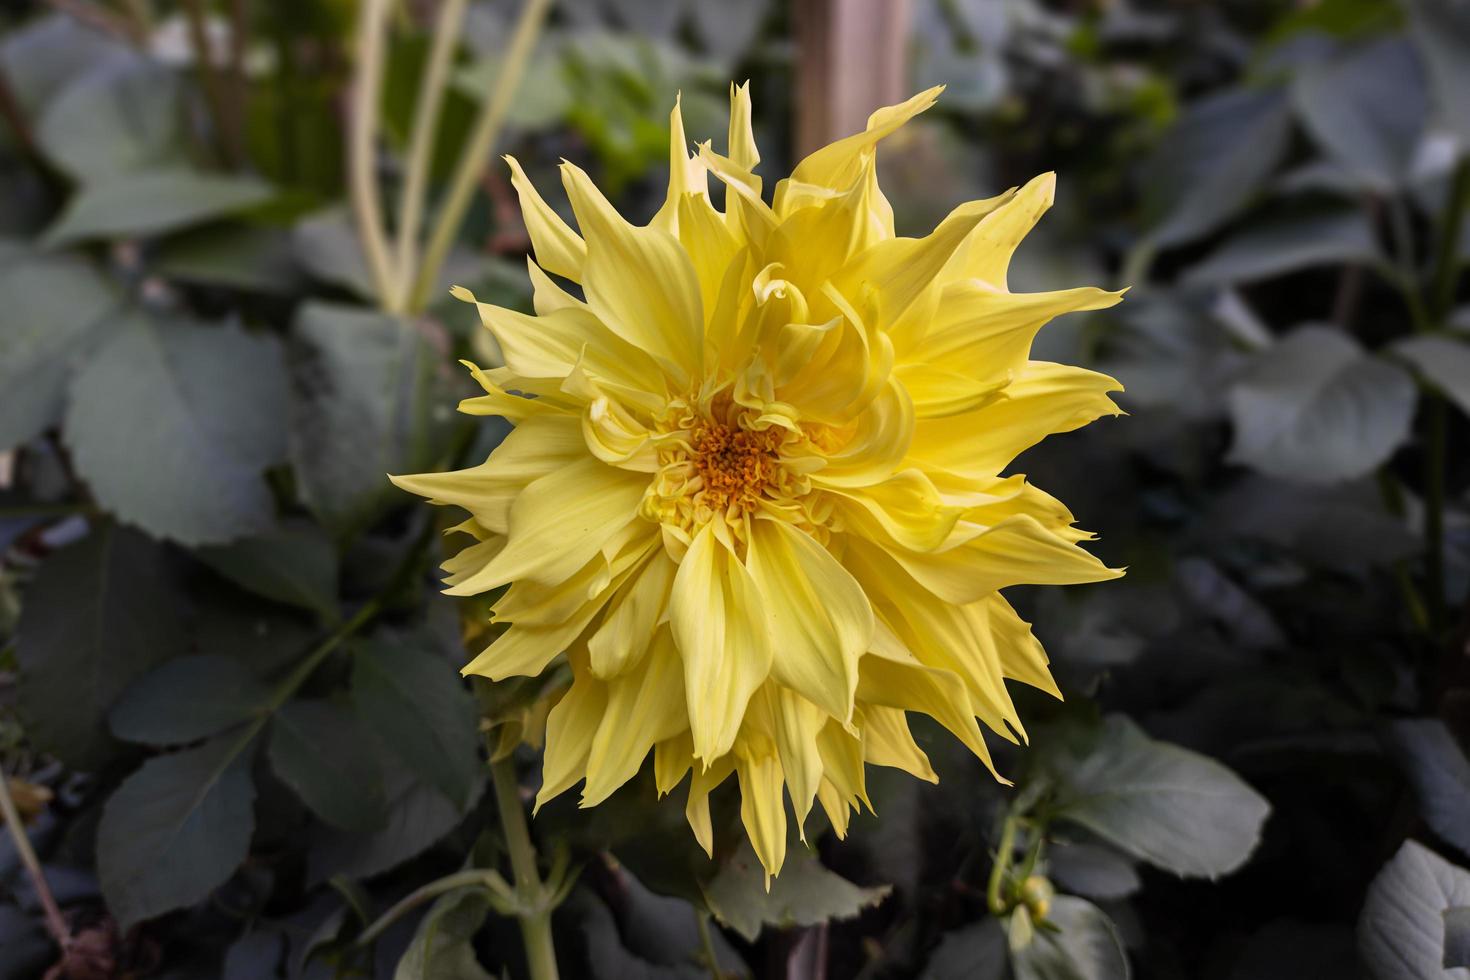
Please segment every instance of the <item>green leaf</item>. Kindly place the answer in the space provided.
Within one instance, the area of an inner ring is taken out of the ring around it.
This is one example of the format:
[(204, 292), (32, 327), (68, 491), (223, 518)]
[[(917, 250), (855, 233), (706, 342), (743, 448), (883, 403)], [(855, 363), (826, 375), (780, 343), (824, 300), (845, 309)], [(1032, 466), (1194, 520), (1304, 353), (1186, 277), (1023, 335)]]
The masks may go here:
[(349, 710), (329, 702), (300, 700), (287, 703), (273, 718), (268, 757), (277, 775), (301, 797), (302, 801), (327, 822), (349, 831), (371, 831), (385, 826), (386, 810), (382, 772), (357, 721)]
[(1464, 95), (1470, 88), (1470, 6), (1456, 0), (1405, 0), (1410, 13), (1411, 34), (1426, 61), (1431, 90), (1441, 122), (1455, 132), (1463, 149), (1470, 148), (1470, 102)]
[(492, 980), (492, 976), (478, 963), (472, 943), (473, 938), (483, 925), (489, 910), (489, 904), (483, 888), (468, 888), (449, 893), (438, 899), (421, 920), (412, 940), (400, 959), (394, 973), (394, 980)]
[(123, 44), (85, 25), (77, 18), (58, 12), (10, 32), (0, 42), (0, 65), (17, 101), (31, 119), (39, 117), (47, 103), (75, 79), (106, 62), (122, 60), (131, 54)]
[(1270, 808), (1265, 799), (1218, 762), (1175, 745), (1152, 740), (1124, 716), (1110, 716), (1082, 753), (1061, 750), (1043, 760), (1056, 784), (1052, 816), (1080, 825), (1128, 854), (1182, 876), (1214, 877), (1232, 872), (1245, 862), (1259, 841), (1261, 829)]
[(1087, 901), (1070, 896), (1056, 896), (1046, 919), (1059, 931), (1039, 929), (1026, 947), (1011, 954), (1016, 980), (1126, 980), (1132, 975), (1118, 930), (1105, 913)]
[(1470, 826), (1465, 819), (1470, 810), (1470, 763), (1445, 724), (1437, 719), (1405, 719), (1391, 723), (1387, 734), (1390, 748), (1413, 789), (1419, 805), (1420, 814), (1435, 834), (1464, 853), (1470, 856)]
[(1182, 282), (1187, 285), (1221, 285), (1246, 282), (1283, 275), (1312, 267), (1342, 263), (1359, 263), (1376, 266), (1384, 262), (1371, 224), (1362, 210), (1301, 211), (1276, 209), (1267, 217), (1250, 224), (1231, 237), (1183, 276)]
[(254, 826), (253, 804), (255, 792), (250, 773), (250, 754), (233, 734), (189, 750), (150, 759), (113, 794), (103, 810), (97, 841), (99, 880), (109, 908), (124, 931), (143, 920), (199, 901), (225, 882), (246, 857)]
[(765, 924), (781, 928), (810, 925), (857, 916), (863, 909), (880, 903), (890, 891), (887, 886), (868, 888), (857, 886), (827, 869), (806, 848), (797, 848), (788, 854), (780, 874), (771, 880), (769, 893), (765, 887), (765, 871), (746, 838), (742, 838), (739, 850), (731, 855), (712, 880), (703, 886), (706, 901), (711, 912), (724, 924), (751, 941), (756, 939)]
[(48, 105), (36, 124), (35, 138), (43, 151), (63, 170), (83, 184), (107, 182), (119, 175), (171, 161), (182, 162), (186, 153), (182, 89), (174, 72), (131, 52), (129, 56), (110, 59), (68, 84)]
[(393, 868), (425, 851), (451, 831), (474, 804), (484, 787), (484, 778), (477, 779), (465, 808), (455, 807), (443, 793), (427, 783), (409, 769), (388, 759), (384, 769), (385, 796), (388, 802), (387, 820), (382, 829), (368, 833), (351, 833), (332, 828), (323, 828), (315, 834), (308, 864), (308, 879), (313, 885), (339, 874), (358, 879), (371, 877)]
[(26, 594), (15, 639), (20, 672), (19, 706), (26, 721), (26, 734), (35, 746), (86, 772), (104, 764), (116, 745), (106, 728), (106, 711), (131, 682), (157, 663), (184, 653), (189, 645), (179, 613), (181, 604), (165, 554), (156, 544), (133, 530), (104, 524), (80, 541), (55, 552), (44, 561)]
[(979, 921), (945, 934), (931, 956), (921, 976), (923, 980), (1010, 980), (1012, 975), (1009, 967), (1006, 935), (996, 919), (988, 916)]
[(1443, 910), (1442, 915), (1445, 931), (1445, 945), (1442, 964), (1446, 969), (1470, 967), (1470, 906), (1457, 906)]
[(98, 329), (119, 303), (119, 297), (104, 277), (89, 263), (76, 256), (42, 254), (21, 250), (0, 260), (0, 451), (27, 441), (52, 424), (62, 413), (67, 383), (76, 365), (86, 360), (95, 347)]
[(366, 727), (378, 734), (403, 761), (463, 808), (482, 769), (478, 754), (478, 714), (475, 701), (456, 670), (436, 653), (405, 641), (373, 640), (362, 642), (353, 660), (352, 696), (359, 718)]
[(1386, 37), (1353, 49), (1340, 56), (1308, 65), (1296, 78), (1292, 93), (1297, 110), (1308, 131), (1330, 156), (1366, 186), (1387, 192), (1406, 181), (1428, 119), (1429, 105), (1423, 69), (1414, 49), (1403, 37)]
[(403, 498), (387, 479), (389, 473), (417, 472), (432, 467), (442, 452), (453, 417), (451, 384), (439, 376), (440, 358), (410, 324), (387, 315), (320, 303), (307, 303), (295, 323), (296, 342), (292, 364), (290, 455), (304, 501), (327, 527), (342, 536), (373, 523), (385, 509)]
[(153, 534), (191, 545), (218, 543), (265, 531), (274, 524), (274, 501), (260, 474), (284, 456), (285, 379), (278, 348), (271, 338), (246, 333), (234, 327), (206, 327), (174, 321), (155, 321), (135, 312), (116, 326), (115, 336), (74, 379), (65, 432), (78, 470), (102, 506)]
[(372, 299), (375, 294), (372, 278), (349, 212), (345, 207), (334, 207), (313, 214), (299, 221), (292, 230), (292, 245), (297, 261), (313, 276), (323, 282), (343, 288), (364, 299)]
[(292, 253), (289, 231), (227, 222), (178, 233), (159, 243), (152, 256), (152, 268), (160, 275), (182, 281), (264, 293), (289, 295), (301, 289), (304, 280)]
[(276, 193), (270, 185), (254, 177), (207, 174), (181, 168), (110, 175), (105, 181), (88, 185), (73, 195), (54, 224), (46, 231), (43, 241), (49, 247), (58, 247), (89, 239), (142, 237), (180, 229), (253, 208), (269, 200)]
[(1240, 211), (1255, 198), (1287, 150), (1290, 134), (1290, 115), (1286, 96), (1278, 90), (1254, 91), (1241, 89), (1228, 91), (1196, 102), (1171, 132), (1164, 135), (1158, 152), (1147, 171), (1145, 185), (1158, 199), (1153, 208), (1163, 215), (1149, 237), (1159, 245), (1168, 246), (1195, 239), (1217, 228)]
[(200, 655), (174, 659), (155, 669), (128, 688), (109, 712), (110, 727), (116, 736), (129, 741), (158, 746), (177, 745), (212, 736), (262, 713), (269, 704), (270, 692), (238, 659), (217, 655)]
[(1443, 914), (1447, 909), (1470, 904), (1470, 872), (1453, 865), (1413, 840), (1407, 840), (1371, 883), (1358, 922), (1358, 946), (1361, 960), (1372, 980), (1422, 980), (1462, 978), (1467, 975), (1459, 969), (1449, 970), (1443, 966), (1446, 949), (1446, 921)]
[(1059, 843), (1048, 848), (1046, 873), (1061, 888), (1089, 898), (1101, 900), (1115, 900), (1125, 898), (1140, 890), (1142, 884), (1137, 872), (1129, 860), (1111, 849), (1093, 844), (1079, 844)]
[[(604, 901), (589, 888), (582, 886), (574, 890), (562, 908), (561, 915), (575, 919), (585, 950), (585, 961), (562, 962), (565, 975), (594, 978), (598, 980), (706, 980), (712, 973), (691, 955), (684, 957), (683, 962), (669, 962), (678, 959), (677, 950), (665, 949), (657, 960), (647, 958), (626, 943), (621, 927), (627, 916), (616, 916)], [(712, 936), (726, 977), (744, 976), (748, 971), (739, 969), (739, 960), (721, 940), (719, 930), (712, 930)], [(697, 912), (686, 904), (679, 918), (694, 930)], [(620, 907), (620, 912), (633, 913)]]
[(1470, 343), (1446, 335), (1416, 335), (1395, 343), (1391, 349), (1398, 355), (1406, 359), (1430, 382), (1438, 388), (1466, 414), (1470, 416)]
[(1308, 483), (1329, 483), (1353, 479), (1370, 473), (1408, 439), (1417, 394), (1412, 380), (1402, 368), (1366, 354), (1349, 335), (1324, 326), (1300, 327), (1279, 344), (1257, 356), (1257, 362), (1232, 389), (1228, 399), (1236, 433), (1229, 457), (1271, 476)]
[(225, 954), (220, 980), (260, 980), (277, 977), (277, 969), (283, 957), (284, 940), (281, 933), (256, 928), (231, 944)]
[(315, 612), (325, 621), (338, 619), (338, 563), (336, 545), (318, 526), (305, 521), (286, 524), (262, 536), (243, 539), (227, 545), (206, 547), (196, 550), (195, 555), (213, 570), (249, 591), (269, 599)]

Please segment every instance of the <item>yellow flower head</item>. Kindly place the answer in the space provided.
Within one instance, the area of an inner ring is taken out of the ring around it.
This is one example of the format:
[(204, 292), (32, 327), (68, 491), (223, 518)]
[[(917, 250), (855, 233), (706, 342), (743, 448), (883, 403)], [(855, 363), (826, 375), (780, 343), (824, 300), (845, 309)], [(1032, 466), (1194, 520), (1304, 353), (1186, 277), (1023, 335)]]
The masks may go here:
[[(1028, 358), (1032, 337), (1053, 315), (1112, 306), (1121, 294), (1092, 288), (1012, 295), (1005, 275), (1013, 250), (1052, 201), (1052, 174), (992, 199), (960, 205), (926, 238), (895, 237), (892, 211), (875, 178), (876, 144), (935, 101), (939, 88), (873, 114), (865, 131), (815, 151), (764, 201), (746, 87), (734, 88), (726, 156), (703, 144), (690, 156), (677, 103), (673, 111), (668, 198), (647, 227), (624, 221), (579, 167), (561, 169), (580, 235), (545, 204), (514, 159), (508, 159), (534, 249), (534, 316), (482, 303), (478, 311), (504, 356), (504, 367), (470, 368), (487, 393), (460, 405), (467, 414), (504, 416), (516, 427), (484, 463), (464, 471), (395, 478), (399, 486), (472, 514), (459, 528), (477, 540), (446, 563), (450, 594), (471, 595), (510, 585), (493, 610), (507, 630), (464, 670), (496, 678), (538, 674), (565, 653), (575, 681), (548, 717), (541, 803), (583, 780), (582, 805), (597, 805), (636, 773), (651, 750), (660, 792), (670, 791), (692, 769), (686, 816), (706, 851), (713, 845), (707, 795), (733, 772), (740, 783), (744, 826), (770, 875), (785, 858), (787, 791), (800, 828), (816, 799), (841, 835), (864, 795), (864, 763), (898, 767), (928, 781), (937, 778), (909, 732), (906, 711), (928, 713), (991, 765), (976, 719), (1005, 739), (1024, 732), (1004, 683), (1008, 678), (1057, 694), (1042, 648), (999, 591), (1017, 583), (1083, 583), (1117, 576), (1082, 549), (1068, 509), (1018, 476), (1000, 476), (1016, 455), (1045, 437), (1119, 411), (1106, 394), (1121, 387), (1103, 374)], [(725, 185), (723, 214), (709, 199), (709, 174)], [(582, 299), (562, 288), (548, 273), (581, 285)]]

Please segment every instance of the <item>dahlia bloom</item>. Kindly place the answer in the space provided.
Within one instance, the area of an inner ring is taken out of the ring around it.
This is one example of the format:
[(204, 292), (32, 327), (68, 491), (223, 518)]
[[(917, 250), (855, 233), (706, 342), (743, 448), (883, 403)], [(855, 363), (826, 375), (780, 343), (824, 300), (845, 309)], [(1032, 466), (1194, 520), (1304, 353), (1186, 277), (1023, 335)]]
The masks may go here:
[[(460, 410), (510, 419), (515, 428), (484, 463), (463, 471), (395, 477), (398, 486), (471, 514), (457, 529), (476, 540), (445, 563), (449, 594), (472, 595), (508, 586), (492, 609), (505, 631), (464, 670), (494, 678), (538, 674), (564, 655), (575, 680), (548, 717), (541, 803), (583, 781), (582, 806), (597, 805), (636, 773), (651, 750), (661, 794), (690, 776), (686, 817), (706, 852), (713, 848), (708, 794), (733, 773), (739, 782), (743, 822), (768, 875), (780, 871), (786, 849), (788, 792), (799, 830), (816, 800), (840, 835), (865, 797), (864, 764), (895, 766), (931, 782), (937, 778), (908, 730), (907, 711), (930, 714), (994, 770), (978, 723), (1010, 741), (1025, 734), (1005, 684), (1011, 679), (1058, 695), (1042, 648), (999, 591), (1010, 585), (1085, 583), (1119, 576), (1084, 550), (1068, 509), (1019, 475), (1001, 476), (1016, 455), (1046, 437), (1119, 412), (1107, 395), (1121, 386), (1098, 372), (1028, 359), (1033, 336), (1054, 315), (1113, 306), (1122, 294), (1089, 287), (1022, 295), (1007, 291), (1007, 268), (1014, 249), (1052, 201), (1052, 174), (988, 200), (960, 205), (926, 238), (895, 237), (892, 211), (875, 178), (876, 145), (936, 100), (938, 88), (872, 114), (865, 131), (815, 151), (764, 200), (746, 87), (734, 88), (726, 155), (703, 143), (690, 155), (677, 102), (672, 114), (671, 171), (666, 201), (646, 227), (626, 222), (576, 165), (561, 166), (579, 233), (562, 221), (508, 157), (533, 247), (534, 316), (480, 302), (479, 314), (503, 353), (504, 367), (468, 367), (485, 391)], [(724, 184), (724, 212), (709, 198), (709, 174)], [(552, 277), (581, 285), (579, 296)]]

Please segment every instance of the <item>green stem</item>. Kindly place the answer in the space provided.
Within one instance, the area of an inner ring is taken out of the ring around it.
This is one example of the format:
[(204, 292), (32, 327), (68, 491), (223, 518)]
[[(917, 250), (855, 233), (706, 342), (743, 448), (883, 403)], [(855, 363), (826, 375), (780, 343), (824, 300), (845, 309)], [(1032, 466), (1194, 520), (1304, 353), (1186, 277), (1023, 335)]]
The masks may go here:
[(372, 923), (354, 942), (360, 946), (368, 945), (390, 926), (415, 908), (441, 895), (466, 887), (483, 887), (507, 899), (511, 898), (510, 889), (498, 872), (491, 869), (480, 869), (476, 868), (454, 873), (427, 883), (403, 898)]
[(11, 836), (20, 860), (32, 882), (42, 906), (47, 927), (53, 938), (62, 950), (68, 949), (72, 940), (71, 934), (45, 878), (41, 865), (30, 841), (9, 790), (7, 777), (0, 771), (0, 810)]
[(454, 174), (449, 192), (439, 210), (408, 306), (410, 312), (422, 310), (438, 279), (439, 273), (459, 232), (479, 179), (485, 168), (512, 100), (518, 88), (549, 7), (551, 0), (526, 0), (515, 28), (503, 66), (496, 76), (493, 91), (487, 96)]
[(384, 37), (390, 0), (363, 0), (357, 42), (357, 59), (350, 111), (348, 157), (350, 199), (357, 230), (379, 304), (393, 313), (393, 284), (395, 280), (389, 255), (375, 173), (378, 107), (384, 69)]
[(1014, 843), (1019, 817), (1013, 813), (1008, 813), (1002, 827), (1001, 838), (989, 878), (987, 889), (987, 905), (993, 915), (1004, 915), (1008, 908), (1008, 903), (1005, 897), (1001, 894), (1006, 875), (1014, 856)]
[(398, 281), (396, 288), (396, 303), (401, 307), (407, 307), (413, 291), (418, 262), (419, 233), (442, 102), (447, 89), (447, 77), (461, 31), (467, 0), (443, 0), (435, 24), (433, 45), (417, 97), (405, 182), (401, 194), (397, 234)]
[(210, 42), (202, 0), (184, 0), (183, 4), (194, 57), (217, 133), (221, 154), (229, 167), (238, 167), (241, 161), (240, 147), (235, 142), (236, 134), (231, 121), (230, 98), (214, 60), (213, 46)]
[(1040, 827), (1035, 827), (1033, 830), (1032, 839), (1028, 847), (1026, 855), (1017, 878), (1022, 884), (1032, 875), (1039, 860), (1045, 841), (1045, 836)]
[(724, 975), (719, 967), (718, 958), (714, 947), (712, 933), (709, 921), (709, 913), (702, 909), (695, 909), (696, 921), (701, 948), (703, 958), (713, 980), (723, 980)]
[(530, 977), (534, 980), (557, 980), (558, 973), (551, 927), (551, 908), (537, 869), (537, 856), (529, 834), (512, 756), (490, 762), (496, 802), (515, 880), (518, 914)]
[(1459, 261), (1459, 242), (1470, 203), (1470, 157), (1461, 160), (1453, 176), (1438, 244), (1434, 277), (1431, 284), (1430, 303), (1436, 329), (1442, 329), (1453, 304)]
[(1445, 584), (1444, 533), (1446, 455), (1448, 409), (1445, 398), (1436, 391), (1427, 391), (1424, 396), (1428, 427), (1424, 460), (1426, 569), (1427, 615), (1431, 633), (1437, 640), (1445, 629), (1447, 618)]

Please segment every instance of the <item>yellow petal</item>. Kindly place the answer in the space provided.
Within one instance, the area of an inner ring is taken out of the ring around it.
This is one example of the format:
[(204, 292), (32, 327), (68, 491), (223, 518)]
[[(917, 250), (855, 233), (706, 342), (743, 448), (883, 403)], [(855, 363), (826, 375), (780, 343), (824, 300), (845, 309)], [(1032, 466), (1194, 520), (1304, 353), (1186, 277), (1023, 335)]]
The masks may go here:
[(693, 763), (692, 744), (688, 731), (686, 730), (676, 736), (658, 743), (654, 748), (654, 768), (656, 788), (660, 797), (672, 791), (690, 769)]
[(774, 749), (758, 752), (736, 752), (735, 768), (741, 789), (741, 817), (754, 849), (765, 870), (765, 888), (769, 891), (771, 877), (780, 871), (786, 852), (786, 815), (784, 797), (784, 778), (780, 760)]
[(772, 662), (771, 636), (758, 587), (740, 561), (715, 536), (712, 523), (697, 533), (675, 576), (670, 605), (672, 631), (684, 661), (687, 703), (695, 755), (708, 764), (731, 749), (750, 698), (769, 673)]
[(1006, 676), (1046, 692), (1059, 699), (1063, 696), (1048, 668), (1049, 660), (1042, 647), (1032, 633), (1030, 624), (1021, 619), (1004, 597), (996, 593), (983, 601), (987, 607), (989, 626), (1001, 659), (1002, 670)]
[(706, 171), (697, 154), (691, 157), (683, 123), (680, 97), (676, 95), (674, 108), (670, 112), (670, 174), (665, 201), (650, 223), (676, 237), (681, 237), (681, 202), (688, 196), (706, 197), (708, 192)]
[(938, 778), (926, 755), (913, 739), (904, 711), (893, 708), (873, 705), (866, 708), (862, 727), (864, 756), (867, 763), (900, 769), (930, 783), (938, 783)]
[(1052, 204), (1055, 187), (1055, 173), (1046, 173), (1034, 178), (1023, 187), (1005, 204), (994, 211), (971, 234), (944, 273), (944, 278), (979, 278), (1001, 289), (1007, 289), (1007, 273), (1009, 264), (1016, 248)]
[(587, 675), (577, 676), (571, 687), (548, 715), (543, 766), (543, 784), (538, 792), (535, 805), (537, 809), (584, 778), (587, 760), (607, 702), (606, 685)]
[(586, 258), (586, 247), (583, 241), (540, 196), (515, 158), (507, 155), (505, 159), (512, 171), (512, 183), (519, 196), (524, 220), (538, 264), (547, 271), (580, 283)]
[(930, 551), (938, 548), (948, 539), (957, 521), (965, 511), (964, 507), (946, 505), (933, 482), (921, 471), (911, 468), (897, 473), (880, 482), (865, 486), (831, 490), (837, 509), (858, 532), (871, 540), (886, 541), (900, 547), (917, 551)]
[(730, 92), (730, 112), (728, 130), (728, 157), (734, 166), (749, 172), (753, 170), (761, 159), (753, 136), (751, 104), (748, 81), (737, 86), (732, 82)]
[(871, 114), (865, 131), (837, 141), (815, 151), (798, 164), (790, 178), (794, 182), (813, 184), (838, 189), (848, 188), (860, 177), (866, 159), (878, 142), (890, 135), (915, 116), (931, 107), (944, 87), (937, 86), (924, 91), (897, 105), (881, 108)]
[(608, 682), (607, 704), (591, 748), (587, 764), (587, 781), (580, 804), (585, 807), (597, 805), (637, 773), (644, 759), (657, 742), (673, 737), (688, 726), (683, 700), (683, 667), (668, 630), (660, 631), (639, 666)]
[(694, 766), (686, 807), (686, 817), (697, 840), (707, 855), (713, 857), (713, 832), (708, 803), (708, 795), (724, 781), (734, 770), (734, 756), (724, 756), (712, 761), (707, 769)]
[(762, 605), (774, 636), (779, 638), (781, 653), (771, 663), (772, 676), (844, 723), (850, 718), (857, 679), (857, 660), (867, 649), (873, 633), (873, 616), (866, 595), (851, 574), (815, 539), (780, 520), (755, 520), (750, 523), (747, 566), (762, 598)]
[(661, 228), (632, 226), (620, 216), (582, 170), (569, 163), (562, 166), (563, 180), (588, 247), (583, 279), (588, 305), (610, 329), (635, 347), (652, 355), (682, 388), (701, 368), (704, 323), (699, 283), (694, 268), (677, 239)]
[(600, 677), (609, 678), (638, 662), (652, 641), (656, 627), (666, 609), (678, 566), (660, 548), (627, 582), (609, 604), (607, 614), (598, 630), (588, 640), (592, 672)]

